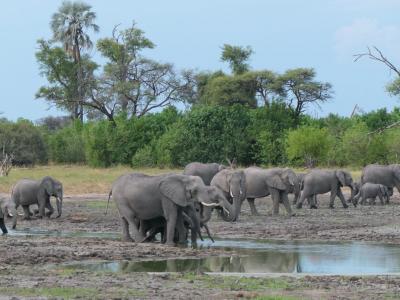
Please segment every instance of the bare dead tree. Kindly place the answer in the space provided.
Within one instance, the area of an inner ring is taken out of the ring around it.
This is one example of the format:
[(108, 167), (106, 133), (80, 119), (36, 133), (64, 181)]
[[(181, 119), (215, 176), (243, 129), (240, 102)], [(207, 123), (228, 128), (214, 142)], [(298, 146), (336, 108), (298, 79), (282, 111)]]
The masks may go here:
[(354, 61), (356, 62), (361, 59), (361, 58), (366, 57), (372, 60), (380, 62), (386, 65), (390, 70), (394, 72), (400, 77), (400, 70), (386, 57), (384, 55), (376, 46), (372, 46), (372, 51), (370, 47), (367, 47), (367, 52), (362, 53), (353, 55), (355, 56)]
[(5, 153), (5, 148), (3, 145), (3, 149), (2, 158), (0, 162), (0, 177), (8, 176), (8, 175), (12, 168), (12, 162), (14, 157), (12, 154), (10, 155), (7, 153)]

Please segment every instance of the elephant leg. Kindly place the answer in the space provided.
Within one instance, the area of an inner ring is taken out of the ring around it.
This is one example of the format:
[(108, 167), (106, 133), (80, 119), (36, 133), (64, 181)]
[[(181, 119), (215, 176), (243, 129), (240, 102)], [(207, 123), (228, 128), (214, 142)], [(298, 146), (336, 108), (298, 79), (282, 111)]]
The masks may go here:
[(382, 206), (383, 205), (385, 204), (384, 201), (383, 196), (380, 192), (378, 195), (378, 196), (380, 200)]
[(8, 231), (6, 227), (4, 222), (4, 218), (0, 218), (0, 228), (2, 231), (3, 235), (8, 233)]
[(304, 189), (301, 194), (299, 201), (297, 203), (296, 207), (297, 209), (301, 209), (303, 204), (304, 200), (310, 196), (309, 193), (310, 192), (306, 189)]
[(336, 197), (338, 189), (337, 191), (337, 188), (335, 188), (331, 190), (330, 201), (329, 207), (332, 209), (334, 208), (334, 201)]
[(130, 235), (129, 230), (129, 224), (125, 217), (121, 217), (122, 233), (122, 241), (131, 242), (133, 242), (133, 240)]
[(174, 238), (175, 230), (177, 219), (177, 209), (170, 209), (166, 217), (167, 226), (166, 239), (166, 244), (172, 246), (174, 245)]
[(317, 199), (315, 194), (313, 195), (312, 196), (307, 198), (308, 204), (309, 202), (310, 209), (317, 209)]
[(189, 227), (193, 230), (193, 226), (190, 226), (191, 221), (189, 216), (186, 215), (184, 218), (184, 213), (180, 210), (177, 215), (176, 227), (178, 235), (178, 240), (176, 241), (180, 244), (185, 244), (187, 241), (187, 228), (185, 228), (184, 221), (185, 220), (189, 223)]
[(347, 204), (343, 194), (340, 188), (340, 186), (337, 191), (337, 195), (341, 201), (343, 206), (343, 208), (347, 209), (348, 208), (348, 204)]
[(255, 206), (255, 199), (253, 198), (247, 198), (248, 203), (250, 207), (251, 213), (251, 215), (259, 215), (259, 214)]
[(39, 209), (38, 218), (43, 218), (45, 215), (45, 210), (46, 200), (42, 200), (44, 201), (39, 201), (38, 205)]
[(54, 209), (51, 204), (50, 201), (47, 201), (45, 207), (50, 211), (46, 212), (46, 216), (50, 218), (51, 214), (52, 215), (54, 211)]
[(273, 202), (273, 215), (279, 215), (279, 208), (280, 196), (280, 192), (278, 190), (274, 189), (271, 188), (271, 192), (270, 192)]
[(32, 213), (31, 213), (29, 209), (29, 205), (23, 205), (22, 208), (23, 206), (24, 214), (24, 219), (26, 220), (30, 220), (31, 218)]
[(284, 192), (280, 192), (281, 196), (281, 199), (289, 216), (295, 216), (295, 213), (293, 213), (291, 207), (288, 197), (288, 193)]

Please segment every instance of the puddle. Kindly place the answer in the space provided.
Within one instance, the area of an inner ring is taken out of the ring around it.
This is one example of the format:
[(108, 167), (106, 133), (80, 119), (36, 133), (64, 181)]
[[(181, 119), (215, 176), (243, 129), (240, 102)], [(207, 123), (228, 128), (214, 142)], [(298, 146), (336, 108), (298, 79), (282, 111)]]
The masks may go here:
[(83, 269), (93, 271), (128, 272), (194, 272), (199, 271), (203, 272), (232, 273), (297, 273), (339, 275), (378, 275), (400, 273), (400, 247), (393, 245), (372, 244), (357, 242), (333, 243), (323, 243), (296, 241), (281, 242), (277, 241), (267, 241), (263, 242), (236, 240), (218, 240), (215, 244), (201, 243), (202, 246), (235, 249), (239, 254), (238, 256), (224, 257), (211, 257), (195, 259), (172, 259), (135, 262), (131, 261), (89, 262), (64, 265), (63, 267), (70, 269)]
[(31, 228), (27, 228), (23, 229), (14, 230), (10, 229), (8, 235), (11, 236), (37, 236), (56, 237), (60, 237), (83, 238), (97, 238), (117, 240), (120, 239), (120, 234), (111, 232), (90, 232), (80, 231), (70, 232), (54, 230), (46, 230)]

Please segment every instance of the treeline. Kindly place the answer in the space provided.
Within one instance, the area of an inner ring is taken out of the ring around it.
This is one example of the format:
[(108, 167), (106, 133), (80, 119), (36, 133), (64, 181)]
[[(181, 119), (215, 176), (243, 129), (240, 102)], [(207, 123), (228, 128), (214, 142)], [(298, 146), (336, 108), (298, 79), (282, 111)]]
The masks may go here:
[(181, 167), (192, 161), (209, 162), (226, 162), (226, 158), (235, 158), (240, 165), (246, 166), (255, 164), (267, 166), (273, 165), (310, 166), (361, 166), (371, 163), (400, 163), (400, 128), (395, 127), (382, 131), (378, 130), (384, 128), (400, 120), (400, 109), (395, 109), (391, 112), (382, 109), (350, 118), (333, 115), (317, 119), (302, 115), (297, 125), (294, 116), (295, 112), (282, 103), (274, 102), (267, 106), (259, 108), (249, 108), (243, 105), (223, 106), (198, 106), (187, 112), (179, 112), (175, 107), (169, 107), (160, 112), (146, 115), (140, 118), (129, 118), (123, 114), (117, 116), (114, 123), (104, 120), (91, 121), (83, 124), (77, 121), (66, 122), (66, 119), (48, 118), (35, 124), (22, 119), (14, 123), (4, 120), (0, 121), (0, 141), (6, 153), (13, 153), (16, 164), (23, 165), (41, 164), (49, 162), (64, 164), (77, 163), (85, 163), (95, 167), (105, 167), (121, 164), (136, 167)]

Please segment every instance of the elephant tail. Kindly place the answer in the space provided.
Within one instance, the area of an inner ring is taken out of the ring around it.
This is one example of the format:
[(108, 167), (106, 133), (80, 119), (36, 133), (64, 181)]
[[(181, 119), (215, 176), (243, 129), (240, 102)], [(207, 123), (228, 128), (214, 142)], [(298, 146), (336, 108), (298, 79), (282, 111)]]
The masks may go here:
[(103, 215), (106, 215), (108, 211), (109, 206), (109, 202), (112, 195), (112, 190), (110, 190), (108, 197), (108, 198), (105, 214)]

